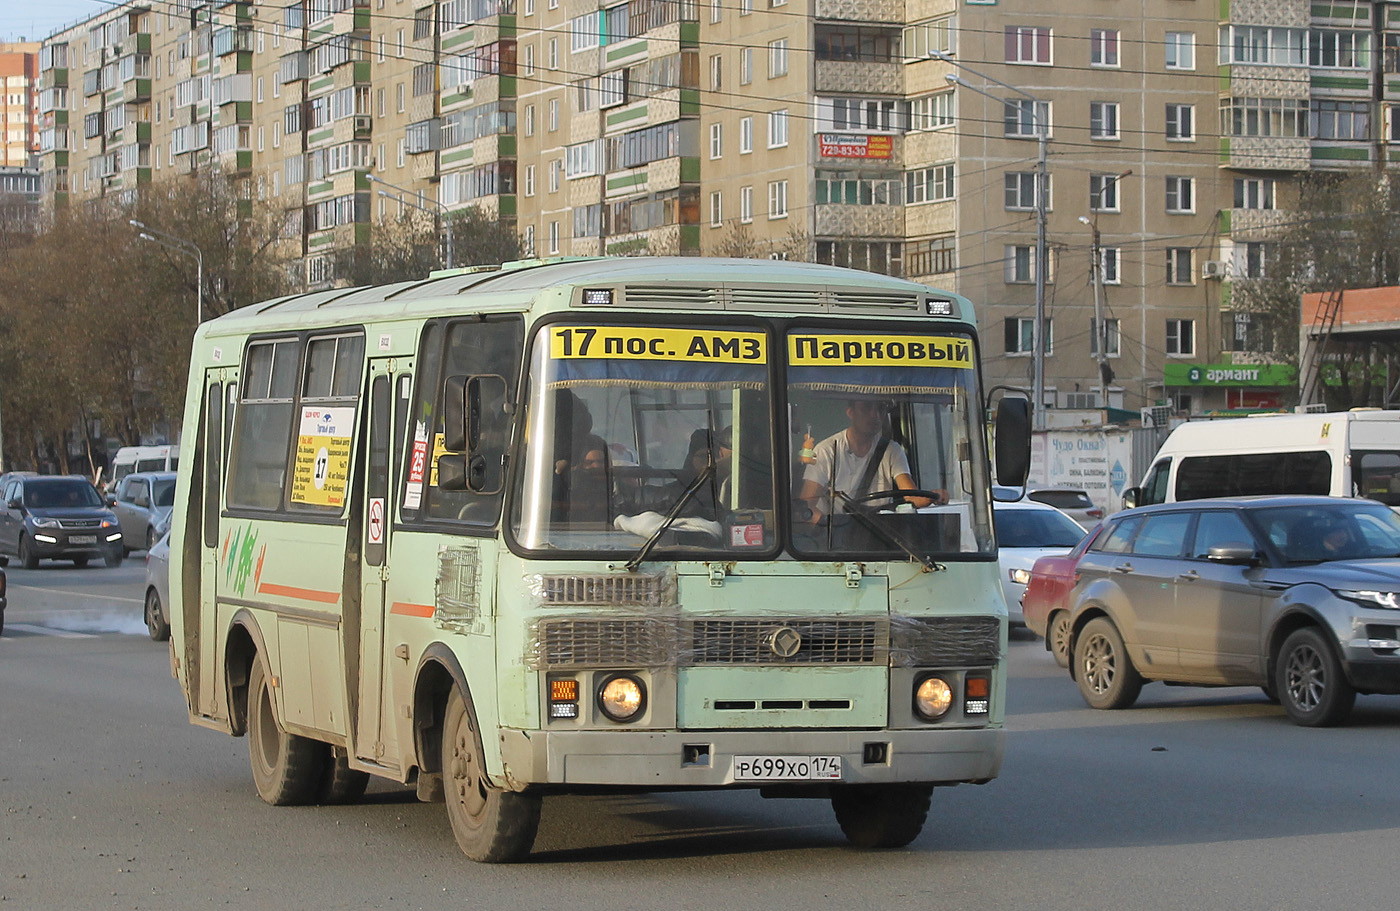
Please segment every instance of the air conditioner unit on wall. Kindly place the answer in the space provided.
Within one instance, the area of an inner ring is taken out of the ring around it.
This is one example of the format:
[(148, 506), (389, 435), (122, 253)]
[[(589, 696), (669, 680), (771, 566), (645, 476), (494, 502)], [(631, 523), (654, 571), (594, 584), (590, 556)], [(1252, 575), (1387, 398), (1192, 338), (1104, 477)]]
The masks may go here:
[(372, 120), (370, 115), (356, 115), (354, 118), (354, 124), (353, 128), (355, 133), (367, 133), (371, 131), (372, 125)]
[(1202, 277), (1206, 279), (1224, 279), (1227, 275), (1227, 264), (1223, 261), (1204, 261), (1202, 265)]

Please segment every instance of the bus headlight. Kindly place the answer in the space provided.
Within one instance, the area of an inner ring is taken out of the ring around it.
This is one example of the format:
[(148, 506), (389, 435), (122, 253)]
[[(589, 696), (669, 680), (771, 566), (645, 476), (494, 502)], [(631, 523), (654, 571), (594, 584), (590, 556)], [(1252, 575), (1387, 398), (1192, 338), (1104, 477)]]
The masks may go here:
[(917, 683), (914, 693), (914, 710), (919, 717), (928, 721), (936, 721), (947, 713), (953, 701), (953, 691), (948, 682), (938, 676), (930, 676), (924, 678)]
[(599, 708), (606, 717), (615, 722), (628, 723), (639, 718), (646, 708), (646, 694), (644, 685), (638, 678), (629, 674), (617, 674), (607, 678), (597, 690), (597, 701)]

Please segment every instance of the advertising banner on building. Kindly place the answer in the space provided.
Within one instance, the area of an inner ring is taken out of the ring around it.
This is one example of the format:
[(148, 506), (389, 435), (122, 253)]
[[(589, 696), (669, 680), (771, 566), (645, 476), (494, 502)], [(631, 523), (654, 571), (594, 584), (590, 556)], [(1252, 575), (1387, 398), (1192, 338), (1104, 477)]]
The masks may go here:
[(821, 157), (856, 159), (891, 159), (893, 155), (893, 137), (889, 135), (864, 135), (821, 133), (819, 137), (819, 148)]
[(1071, 488), (1084, 490), (1095, 504), (1109, 514), (1122, 509), (1121, 495), (1124, 488), (1136, 483), (1138, 479), (1130, 477), (1133, 463), (1132, 437), (1130, 433), (1093, 429), (1081, 431), (1051, 431), (1035, 434), (1032, 441), (1032, 463), (1028, 483), (1030, 488)]

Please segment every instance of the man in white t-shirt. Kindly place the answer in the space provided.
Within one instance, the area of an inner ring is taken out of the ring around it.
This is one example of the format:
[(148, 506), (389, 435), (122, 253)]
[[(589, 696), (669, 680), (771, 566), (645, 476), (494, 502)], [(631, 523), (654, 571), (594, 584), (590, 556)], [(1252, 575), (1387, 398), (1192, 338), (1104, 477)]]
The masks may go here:
[[(852, 400), (845, 409), (851, 426), (819, 442), (814, 448), (814, 461), (805, 469), (800, 497), (812, 508), (811, 522), (817, 525), (827, 514), (845, 512), (842, 502), (832, 503), (831, 490), (838, 490), (855, 497), (880, 491), (915, 488), (907, 456), (899, 443), (886, 439), (880, 460), (867, 484), (861, 485), (881, 440), (883, 410), (880, 402), (871, 400)], [(925, 497), (908, 497), (904, 499), (918, 508), (935, 502)]]

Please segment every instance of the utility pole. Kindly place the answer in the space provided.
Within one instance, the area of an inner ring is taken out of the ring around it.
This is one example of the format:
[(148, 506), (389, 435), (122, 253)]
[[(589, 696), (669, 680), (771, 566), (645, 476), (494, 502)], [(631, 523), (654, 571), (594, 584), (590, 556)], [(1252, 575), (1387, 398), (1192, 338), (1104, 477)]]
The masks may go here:
[(1094, 348), (1102, 394), (1101, 406), (1106, 406), (1109, 381), (1112, 373), (1107, 363), (1107, 334), (1103, 311), (1104, 305), (1103, 270), (1103, 251), (1100, 232), (1097, 223), (1097, 214), (1102, 208), (1103, 195), (1110, 189), (1117, 190), (1117, 183), (1132, 174), (1132, 170), (1128, 169), (1105, 180), (1093, 196), (1091, 208), (1093, 217), (1080, 216), (1078, 220), (1091, 229), (1091, 276), (1094, 304)]

